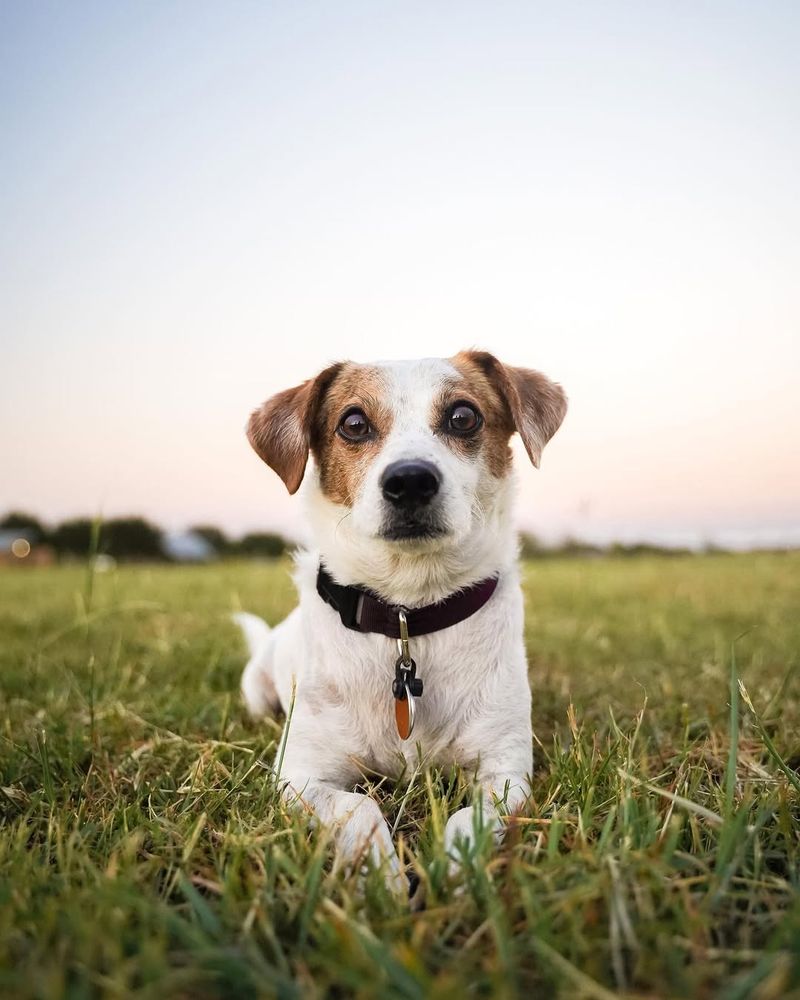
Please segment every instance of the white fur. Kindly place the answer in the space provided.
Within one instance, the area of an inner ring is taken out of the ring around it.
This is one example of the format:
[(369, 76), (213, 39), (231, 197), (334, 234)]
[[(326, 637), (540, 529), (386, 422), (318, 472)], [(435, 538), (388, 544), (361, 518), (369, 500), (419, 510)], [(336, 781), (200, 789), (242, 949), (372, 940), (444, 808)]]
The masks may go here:
[[(513, 478), (493, 478), (480, 458), (463, 458), (429, 428), (431, 409), (444, 380), (457, 373), (447, 361), (427, 361), (383, 364), (393, 425), (350, 510), (324, 497), (315, 470), (308, 475), (303, 492), (318, 549), (300, 555), (296, 575), (300, 606), (278, 627), (258, 633), (251, 616), (238, 617), (251, 644), (251, 657), (241, 683), (249, 710), (258, 717), (273, 708), (276, 694), (285, 711), (295, 695), (291, 724), (284, 732), (280, 781), (286, 783), (286, 794), (311, 806), (321, 821), (337, 828), (339, 853), (348, 865), (369, 855), (385, 864), (389, 884), (401, 891), (405, 885), (387, 825), (374, 801), (351, 790), (367, 772), (403, 779), (419, 764), (459, 765), (475, 776), (483, 801), (455, 812), (446, 824), (445, 843), (453, 858), (473, 841), (476, 820), (498, 833), (501, 813), (518, 809), (525, 801), (532, 762), (531, 703), (523, 638), (523, 604), (516, 562), (517, 542), (512, 523)], [(470, 618), (453, 627), (412, 640), (412, 653), (425, 684), (411, 741), (402, 742), (396, 732), (391, 687), (397, 653), (395, 642), (381, 635), (356, 633), (343, 627), (336, 612), (317, 596), (315, 581), (319, 558), (338, 582), (369, 587), (391, 603), (422, 607), (495, 573), (500, 581), (490, 601)], [(383, 468), (397, 459), (423, 459), (435, 463), (442, 472), (441, 503), (449, 533), (431, 542), (392, 542), (378, 538), (383, 500), (378, 482)]]

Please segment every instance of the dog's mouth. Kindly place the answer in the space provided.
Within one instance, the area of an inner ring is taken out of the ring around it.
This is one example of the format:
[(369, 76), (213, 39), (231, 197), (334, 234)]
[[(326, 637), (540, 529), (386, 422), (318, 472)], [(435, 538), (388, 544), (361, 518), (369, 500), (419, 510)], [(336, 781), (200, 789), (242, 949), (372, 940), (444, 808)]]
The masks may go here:
[(442, 537), (447, 533), (443, 528), (429, 525), (411, 524), (394, 524), (383, 529), (381, 533), (381, 538), (391, 541), (407, 541), (411, 540), (418, 541), (429, 540)]
[(386, 520), (380, 529), (380, 537), (385, 540), (398, 542), (409, 541), (421, 542), (440, 538), (448, 534), (446, 529), (437, 519), (406, 515), (392, 517)]

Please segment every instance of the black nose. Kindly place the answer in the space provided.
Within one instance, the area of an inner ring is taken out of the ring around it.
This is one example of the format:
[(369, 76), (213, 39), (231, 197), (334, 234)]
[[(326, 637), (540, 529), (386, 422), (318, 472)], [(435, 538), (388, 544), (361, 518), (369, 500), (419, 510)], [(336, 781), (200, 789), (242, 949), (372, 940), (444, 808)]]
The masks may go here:
[(397, 508), (411, 508), (429, 503), (438, 491), (440, 483), (439, 472), (433, 464), (423, 461), (398, 461), (387, 466), (381, 477), (380, 484), (385, 498)]

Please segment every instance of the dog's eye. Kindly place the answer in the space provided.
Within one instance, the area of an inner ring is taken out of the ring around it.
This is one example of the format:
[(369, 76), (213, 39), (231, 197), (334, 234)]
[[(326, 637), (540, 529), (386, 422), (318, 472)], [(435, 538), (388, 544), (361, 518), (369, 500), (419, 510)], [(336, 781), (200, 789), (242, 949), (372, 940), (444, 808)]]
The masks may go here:
[(482, 420), (481, 416), (477, 410), (469, 404), (465, 403), (457, 403), (450, 412), (447, 423), (449, 430), (456, 434), (464, 435), (469, 434), (475, 431), (480, 427)]
[(354, 441), (359, 441), (364, 440), (370, 436), (372, 429), (366, 416), (360, 409), (354, 409), (349, 411), (342, 417), (338, 426), (338, 433), (347, 440)]

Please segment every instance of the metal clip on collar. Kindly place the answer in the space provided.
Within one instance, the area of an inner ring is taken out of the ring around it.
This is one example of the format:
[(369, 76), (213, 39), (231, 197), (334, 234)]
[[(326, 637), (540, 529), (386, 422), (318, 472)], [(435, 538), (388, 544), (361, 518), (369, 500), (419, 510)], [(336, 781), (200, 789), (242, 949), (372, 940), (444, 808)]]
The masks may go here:
[(407, 740), (413, 731), (415, 719), (415, 698), (421, 696), (423, 691), (423, 681), (415, 676), (416, 664), (410, 653), (407, 617), (405, 610), (401, 608), (398, 613), (400, 636), (397, 641), (398, 655), (392, 689), (395, 700), (395, 712), (397, 728), (401, 739)]
[(405, 609), (400, 608), (398, 613), (400, 636), (397, 640), (397, 644), (399, 656), (404, 664), (410, 665), (412, 661), (410, 655), (407, 615)]

